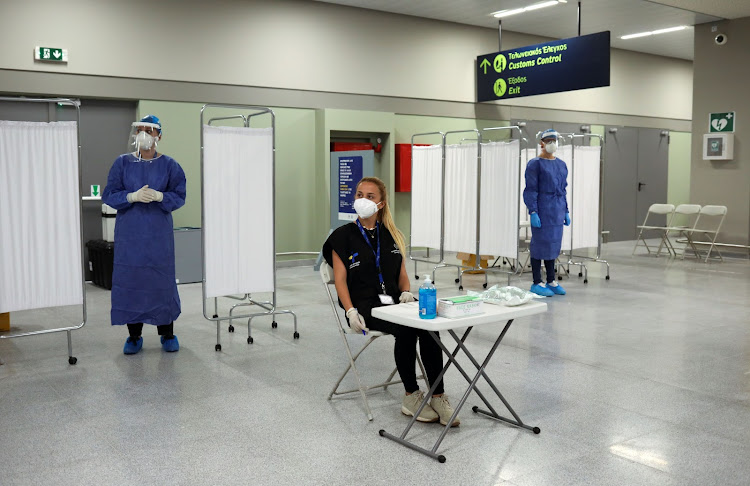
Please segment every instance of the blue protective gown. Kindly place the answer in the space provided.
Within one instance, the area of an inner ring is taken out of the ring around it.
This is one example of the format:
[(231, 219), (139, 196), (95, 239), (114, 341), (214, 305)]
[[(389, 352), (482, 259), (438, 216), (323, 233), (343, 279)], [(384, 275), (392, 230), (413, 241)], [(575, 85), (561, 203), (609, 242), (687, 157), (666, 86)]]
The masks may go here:
[[(177, 319), (181, 312), (181, 305), (175, 278), (175, 261), (172, 211), (184, 206), (186, 194), (186, 178), (183, 170), (174, 159), (162, 154), (151, 160), (140, 160), (132, 154), (123, 154), (116, 159), (109, 173), (107, 184), (102, 195), (102, 201), (117, 210), (115, 233), (114, 263), (111, 296), (111, 325), (142, 323), (157, 325), (167, 325)], [(163, 192), (163, 201), (147, 203), (129, 203), (126, 197), (128, 193), (137, 191), (146, 184), (152, 189)]]
[(535, 212), (539, 215), (541, 222), (541, 228), (531, 228), (532, 236), (530, 244), (530, 253), (532, 258), (543, 260), (553, 260), (557, 258), (560, 252), (565, 215), (568, 211), (566, 196), (567, 177), (568, 171), (565, 162), (560, 159), (545, 159), (537, 157), (528, 162), (525, 174), (526, 185), (523, 194), (524, 201), (530, 213)]

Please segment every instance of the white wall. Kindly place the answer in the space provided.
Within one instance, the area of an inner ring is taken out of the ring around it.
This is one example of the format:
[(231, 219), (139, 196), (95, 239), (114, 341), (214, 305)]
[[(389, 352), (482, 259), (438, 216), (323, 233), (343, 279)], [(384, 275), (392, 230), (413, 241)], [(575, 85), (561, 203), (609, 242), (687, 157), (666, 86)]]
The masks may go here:
[[(210, 83), (468, 102), (475, 102), (474, 65), (476, 56), (498, 50), (496, 30), (300, 0), (225, 0), (221, 1), (171, 0), (148, 1), (40, 0), (4, 0), (0, 6), (0, 43), (3, 47), (0, 69), (70, 73), (90, 75)], [(692, 107), (692, 62), (615, 50), (612, 51), (611, 87), (517, 99), (511, 103), (520, 106), (689, 120)], [(34, 62), (33, 48), (37, 45), (68, 48), (71, 61), (65, 66)], [(504, 49), (544, 41), (540, 38), (503, 32)], [(151, 17), (142, 21), (141, 14), (148, 13)]]

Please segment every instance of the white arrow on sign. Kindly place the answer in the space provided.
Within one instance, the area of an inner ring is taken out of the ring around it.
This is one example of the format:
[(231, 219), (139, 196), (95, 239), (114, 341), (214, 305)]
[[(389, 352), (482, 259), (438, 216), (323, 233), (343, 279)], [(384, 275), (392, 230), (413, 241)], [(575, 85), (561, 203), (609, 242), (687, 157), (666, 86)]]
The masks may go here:
[(53, 53), (54, 57), (59, 58), (60, 58), (61, 54), (61, 52), (59, 51), (53, 51)]

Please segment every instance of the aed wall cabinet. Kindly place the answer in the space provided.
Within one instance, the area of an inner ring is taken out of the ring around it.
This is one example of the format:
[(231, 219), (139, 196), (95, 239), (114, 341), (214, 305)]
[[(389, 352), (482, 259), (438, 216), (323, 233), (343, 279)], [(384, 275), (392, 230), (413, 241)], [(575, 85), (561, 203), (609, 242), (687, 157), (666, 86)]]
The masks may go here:
[(703, 160), (733, 160), (733, 145), (734, 133), (711, 133), (703, 135)]

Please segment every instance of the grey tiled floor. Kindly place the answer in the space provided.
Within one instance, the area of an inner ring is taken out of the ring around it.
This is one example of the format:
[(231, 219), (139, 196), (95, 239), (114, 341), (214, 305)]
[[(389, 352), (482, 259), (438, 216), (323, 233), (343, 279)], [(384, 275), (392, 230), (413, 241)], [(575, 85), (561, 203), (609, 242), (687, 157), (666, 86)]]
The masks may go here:
[[(515, 321), (488, 371), (523, 420), (542, 429), (540, 436), (476, 416), (469, 409), (480, 400), (470, 396), (459, 428), (450, 430), (441, 448), (449, 460), (443, 465), (378, 436), (379, 428), (399, 433), (407, 421), (400, 413), (400, 387), (370, 395), (375, 420), (368, 423), (359, 399), (325, 400), (346, 360), (318, 275), (309, 266), (278, 269), (279, 307), (298, 313), (300, 340), (292, 339), (292, 316), (278, 316), (278, 329), (271, 329), (269, 318), (253, 319), (254, 344), (248, 346), (245, 321), (235, 321), (235, 334), (221, 324), (222, 352), (215, 352), (216, 327), (202, 318), (200, 285), (180, 286), (184, 312), (175, 327), (182, 346), (178, 354), (163, 353), (154, 329), (146, 328), (144, 351), (132, 357), (121, 354), (126, 330), (109, 326), (109, 292), (88, 286), (88, 325), (72, 334), (77, 366), (68, 365), (64, 333), (0, 341), (0, 468), (0, 485), (53, 484), (250, 484), (267, 485), (328, 484), (575, 485), (748, 485), (750, 481), (750, 264), (746, 258), (708, 264), (631, 255), (629, 243), (605, 245), (613, 279), (605, 282), (600, 265), (590, 264), (588, 285), (576, 277), (562, 282), (570, 294), (548, 299), (549, 313)], [(80, 310), (66, 308), (12, 314), (14, 330), (31, 330), (77, 323)], [(393, 368), (391, 338), (384, 338), (363, 355), (360, 366), (369, 377), (383, 378)], [(431, 445), (442, 428), (436, 424), (419, 424), (409, 437), (423, 445)], [(488, 350), (495, 330), (478, 328), (468, 342), (480, 357)], [(438, 270), (438, 295), (456, 295), (452, 271)], [(456, 403), (465, 383), (454, 369), (446, 377), (446, 389)], [(482, 279), (477, 276), (466, 276), (465, 288), (479, 289)], [(512, 283), (527, 287), (528, 275)], [(496, 275), (491, 284), (505, 281)]]

